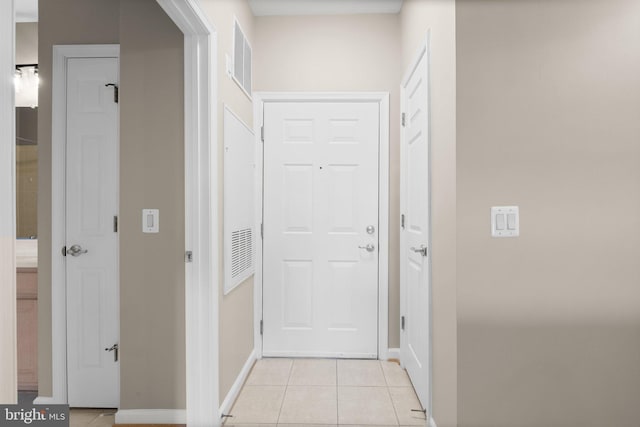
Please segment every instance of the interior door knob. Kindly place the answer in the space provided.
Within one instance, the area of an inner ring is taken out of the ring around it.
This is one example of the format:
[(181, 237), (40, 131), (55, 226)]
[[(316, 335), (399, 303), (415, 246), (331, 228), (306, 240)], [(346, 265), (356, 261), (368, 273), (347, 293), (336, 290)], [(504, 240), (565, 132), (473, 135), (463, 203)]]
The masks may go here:
[(373, 252), (375, 249), (375, 245), (371, 244), (367, 244), (366, 246), (359, 246), (360, 249), (364, 249), (368, 251), (366, 252)]
[(88, 250), (84, 249), (79, 245), (76, 244), (67, 249), (66, 253), (75, 257), (77, 257), (88, 252)]
[(423, 245), (419, 248), (412, 247), (410, 248), (413, 252), (421, 254), (423, 257), (427, 257), (428, 251), (427, 247), (424, 245)]

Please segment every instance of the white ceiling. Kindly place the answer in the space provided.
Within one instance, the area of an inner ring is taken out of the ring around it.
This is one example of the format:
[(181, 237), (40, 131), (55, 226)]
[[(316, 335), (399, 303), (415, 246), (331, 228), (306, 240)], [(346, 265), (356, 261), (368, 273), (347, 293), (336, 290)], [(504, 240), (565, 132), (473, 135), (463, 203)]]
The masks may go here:
[[(403, 0), (248, 0), (255, 16), (298, 15), (329, 15), (352, 14), (394, 14), (399, 12), (402, 6)], [(38, 22), (38, 0), (15, 0), (16, 8), (16, 22)]]
[[(374, 13), (398, 13), (402, 7), (402, 0), (249, 0), (253, 14), (257, 16), (298, 15), (348, 15)], [(16, 22), (38, 22), (38, 0), (16, 0)]]
[(15, 0), (15, 10), (16, 22), (38, 22), (38, 0)]
[(399, 12), (402, 6), (403, 0), (249, 0), (249, 3), (255, 16), (298, 15), (329, 15), (352, 14), (394, 14)]

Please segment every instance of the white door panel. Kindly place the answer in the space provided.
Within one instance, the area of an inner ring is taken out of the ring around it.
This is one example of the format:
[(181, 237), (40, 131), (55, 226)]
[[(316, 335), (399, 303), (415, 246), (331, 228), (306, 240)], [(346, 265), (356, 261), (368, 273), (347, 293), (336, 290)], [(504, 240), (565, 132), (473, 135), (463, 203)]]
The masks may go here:
[[(404, 329), (401, 335), (401, 360), (407, 370), (423, 408), (428, 408), (430, 400), (429, 392), (430, 358), (429, 342), (430, 324), (430, 255), (428, 246), (430, 233), (429, 204), (429, 132), (427, 59), (424, 55), (413, 73), (402, 88), (402, 100), (405, 117), (401, 145), (402, 157), (401, 178), (401, 210), (404, 217), (404, 226), (401, 236), (401, 265), (402, 315), (404, 319)], [(426, 257), (419, 249), (427, 247)]]
[[(296, 356), (377, 357), (378, 275), (378, 188), (379, 108), (377, 103), (300, 103), (266, 103), (264, 111), (265, 138), (264, 147), (264, 214), (263, 311), (264, 329), (263, 354), (269, 356)], [(368, 225), (375, 226), (374, 234), (365, 233)], [(358, 247), (373, 244), (372, 253)]]
[[(119, 342), (118, 287), (118, 238), (114, 228), (114, 216), (118, 214), (118, 109), (113, 97), (113, 88), (104, 85), (118, 81), (118, 60), (114, 58), (71, 58), (67, 64), (66, 218), (67, 329), (68, 400), (71, 407), (119, 407), (119, 363), (115, 361), (114, 352), (104, 351)], [(73, 256), (72, 245), (78, 245), (84, 253)]]

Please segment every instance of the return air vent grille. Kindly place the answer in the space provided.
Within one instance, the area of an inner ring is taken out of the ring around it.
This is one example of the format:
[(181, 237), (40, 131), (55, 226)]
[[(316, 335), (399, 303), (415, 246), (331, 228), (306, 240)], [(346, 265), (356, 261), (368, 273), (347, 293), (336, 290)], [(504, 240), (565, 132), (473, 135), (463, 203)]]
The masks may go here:
[(248, 41), (237, 20), (234, 21), (233, 46), (233, 62), (234, 66), (233, 73), (233, 78), (248, 96), (251, 97), (252, 91), (252, 50)]
[(235, 278), (253, 267), (253, 242), (252, 229), (248, 228), (247, 229), (232, 231), (232, 238), (231, 246), (232, 250), (231, 259), (232, 278)]
[(254, 135), (250, 128), (237, 117), (229, 108), (225, 105), (223, 122), (224, 144), (224, 293), (226, 295), (252, 275), (255, 270), (256, 235), (255, 228), (256, 221), (255, 200), (255, 146)]

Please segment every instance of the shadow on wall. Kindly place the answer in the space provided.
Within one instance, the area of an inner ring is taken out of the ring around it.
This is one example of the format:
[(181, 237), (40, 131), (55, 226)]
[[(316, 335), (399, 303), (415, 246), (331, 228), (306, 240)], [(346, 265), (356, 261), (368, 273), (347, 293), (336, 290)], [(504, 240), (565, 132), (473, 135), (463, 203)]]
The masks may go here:
[(516, 427), (571, 426), (589, 427), (594, 426), (637, 427), (640, 423), (640, 406), (637, 401), (640, 394), (640, 323), (552, 323), (526, 324), (509, 321), (502, 323), (482, 323), (460, 322), (459, 327), (459, 349), (460, 389), (459, 427)]

